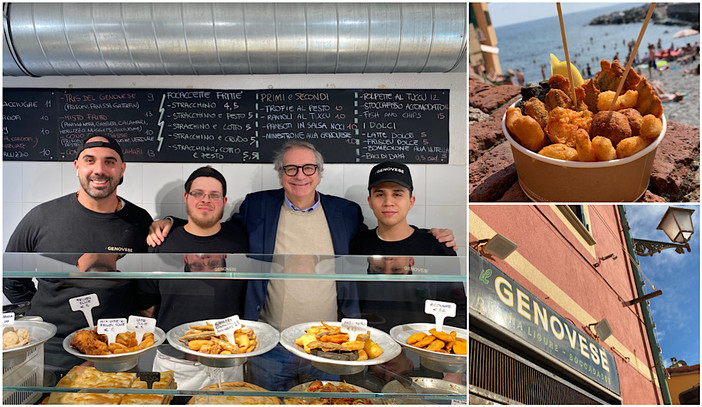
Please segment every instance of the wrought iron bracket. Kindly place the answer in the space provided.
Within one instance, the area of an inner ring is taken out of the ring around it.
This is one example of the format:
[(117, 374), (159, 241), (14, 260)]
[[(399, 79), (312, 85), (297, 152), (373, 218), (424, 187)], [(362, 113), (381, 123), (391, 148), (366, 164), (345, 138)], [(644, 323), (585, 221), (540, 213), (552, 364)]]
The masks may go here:
[(664, 250), (670, 248), (674, 248), (677, 253), (681, 254), (685, 253), (685, 248), (689, 253), (691, 250), (688, 243), (680, 244), (681, 243), (663, 242), (646, 240), (633, 238), (633, 240), (635, 253), (639, 256), (651, 256)]

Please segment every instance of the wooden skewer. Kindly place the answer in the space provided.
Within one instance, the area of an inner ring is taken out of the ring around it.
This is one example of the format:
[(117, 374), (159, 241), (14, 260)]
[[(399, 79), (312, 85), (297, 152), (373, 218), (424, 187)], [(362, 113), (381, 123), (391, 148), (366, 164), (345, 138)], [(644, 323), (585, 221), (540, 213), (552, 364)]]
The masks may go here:
[(575, 89), (569, 56), (568, 48), (566, 39), (561, 7), (561, 3), (557, 1), (557, 8), (560, 27), (564, 49), (567, 67), (567, 70), (570, 83), (571, 98), (576, 110), (578, 105), (577, 100), (575, 93)]
[(621, 78), (614, 97), (608, 111), (607, 121), (611, 120), (613, 114), (613, 110), (617, 99), (621, 92), (627, 77), (641, 41), (653, 12), (655, 7), (656, 3), (651, 3), (649, 9), (642, 27), (638, 37), (629, 57), (628, 61), (623, 74), (622, 78)]

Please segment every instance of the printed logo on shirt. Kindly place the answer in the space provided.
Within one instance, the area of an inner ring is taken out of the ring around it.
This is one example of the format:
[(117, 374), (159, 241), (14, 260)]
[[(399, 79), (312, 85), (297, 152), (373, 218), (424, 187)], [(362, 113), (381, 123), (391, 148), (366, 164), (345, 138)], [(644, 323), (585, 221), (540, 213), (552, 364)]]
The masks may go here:
[(104, 249), (109, 252), (116, 252), (131, 253), (133, 252), (133, 248), (122, 247), (114, 246), (108, 246)]

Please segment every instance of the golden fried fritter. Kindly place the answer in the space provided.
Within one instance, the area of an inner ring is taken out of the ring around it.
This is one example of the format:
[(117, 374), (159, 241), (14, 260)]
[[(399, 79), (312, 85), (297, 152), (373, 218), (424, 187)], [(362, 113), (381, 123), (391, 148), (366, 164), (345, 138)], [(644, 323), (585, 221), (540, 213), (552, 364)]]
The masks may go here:
[(556, 159), (571, 161), (578, 161), (578, 154), (575, 148), (569, 147), (564, 144), (552, 144), (545, 147), (538, 152), (538, 154), (548, 157)]
[(546, 108), (550, 111), (558, 107), (569, 109), (574, 109), (574, 105), (572, 101), (568, 95), (563, 91), (559, 89), (552, 89), (545, 95), (545, 104)]
[(543, 129), (547, 125), (549, 113), (545, 106), (543, 102), (537, 98), (533, 97), (524, 103), (524, 112), (529, 116), (536, 120)]
[(617, 153), (617, 158), (625, 158), (633, 155), (643, 150), (649, 145), (651, 141), (642, 137), (630, 137), (623, 140), (618, 144), (616, 149)]
[(663, 112), (662, 104), (658, 96), (656, 95), (651, 86), (645, 78), (642, 78), (637, 87), (638, 96), (636, 108), (643, 117), (644, 115), (651, 114), (658, 118), (660, 118)]
[(640, 136), (647, 139), (654, 139), (658, 137), (662, 131), (662, 124), (661, 120), (657, 118), (653, 115), (650, 114), (643, 117), (640, 132)]
[(546, 128), (546, 133), (551, 142), (565, 144), (570, 147), (575, 147), (575, 136), (578, 129), (584, 129), (587, 133), (590, 129), (592, 118), (587, 111), (583, 112), (576, 112), (576, 111), (558, 107), (550, 111), (548, 122)]
[[(601, 71), (596, 75), (595, 80), (600, 91), (602, 92), (610, 90), (616, 92), (620, 80), (624, 73), (624, 69), (621, 65), (618, 60), (614, 60), (611, 64), (605, 60), (601, 60)], [(637, 73), (632, 69), (630, 69), (621, 92), (625, 92), (629, 90), (635, 90), (637, 85), (641, 79)]]
[[(629, 90), (619, 96), (615, 102), (613, 110), (619, 110), (633, 107), (637, 104), (638, 92), (633, 90)], [(615, 91), (604, 91), (599, 94), (597, 107), (599, 111), (609, 111), (612, 104), (612, 101), (615, 95)]]
[(605, 137), (597, 136), (592, 139), (592, 147), (596, 157), (597, 161), (607, 161), (612, 160), (617, 158), (616, 151), (612, 145), (611, 140)]
[(582, 100), (586, 104), (588, 109), (593, 113), (598, 113), (597, 104), (598, 100), (598, 96), (600, 92), (596, 85), (594, 80), (591, 78), (582, 85), (576, 89), (576, 95), (579, 101)]
[(609, 112), (607, 111), (600, 111), (593, 117), (590, 133), (591, 137), (601, 136), (609, 138), (614, 146), (616, 147), (620, 141), (631, 136), (631, 130), (627, 118), (619, 112), (613, 111), (611, 119), (608, 120)]
[(505, 122), (507, 128), (512, 136), (524, 147), (532, 151), (537, 151), (547, 144), (547, 140), (541, 127), (536, 120), (529, 116), (523, 116), (518, 108), (509, 108), (506, 113)]
[(582, 129), (578, 129), (576, 133), (575, 140), (575, 147), (578, 154), (578, 160), (584, 162), (591, 162), (596, 161), (596, 156), (594, 151), (592, 145), (589, 135), (586, 131)]
[(570, 83), (568, 79), (564, 76), (559, 74), (555, 74), (550, 77), (548, 81), (549, 87), (552, 89), (559, 89), (567, 93), (569, 92), (570, 88)]
[(627, 119), (631, 128), (631, 132), (632, 136), (639, 136), (639, 134), (643, 120), (642, 116), (636, 109), (632, 108), (625, 108), (627, 109), (618, 110), (618, 113), (623, 114)]

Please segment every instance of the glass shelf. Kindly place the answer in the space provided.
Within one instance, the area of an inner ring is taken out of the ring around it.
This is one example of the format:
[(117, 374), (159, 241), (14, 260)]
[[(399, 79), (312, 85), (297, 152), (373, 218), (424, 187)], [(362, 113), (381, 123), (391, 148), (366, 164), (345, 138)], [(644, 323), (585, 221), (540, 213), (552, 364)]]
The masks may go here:
[(11, 278), (88, 278), (111, 279), (254, 279), (279, 280), (289, 279), (302, 280), (386, 281), (466, 282), (466, 257), (426, 256), (361, 256), (355, 255), (333, 256), (303, 255), (219, 254), (198, 255), (194, 254), (103, 253), (99, 254), (43, 253), (3, 253), (3, 276)]

